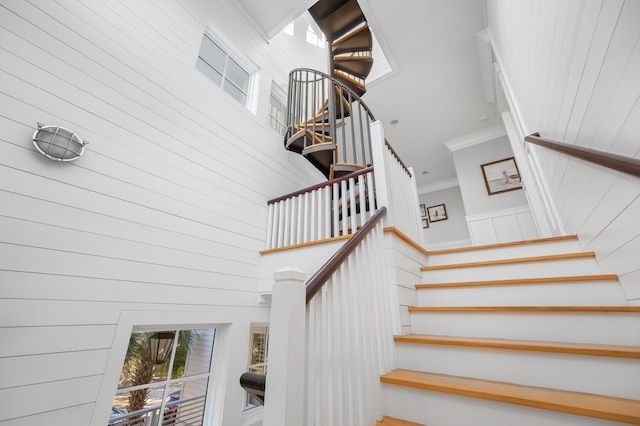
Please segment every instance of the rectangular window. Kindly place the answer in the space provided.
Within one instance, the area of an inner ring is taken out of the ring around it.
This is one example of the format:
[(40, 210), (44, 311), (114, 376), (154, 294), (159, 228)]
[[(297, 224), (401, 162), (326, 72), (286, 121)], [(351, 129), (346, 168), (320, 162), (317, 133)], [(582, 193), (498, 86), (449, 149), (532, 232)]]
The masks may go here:
[(272, 128), (282, 135), (284, 135), (286, 128), (286, 106), (280, 101), (271, 94), (270, 100), (270, 104), (269, 123)]
[[(248, 372), (259, 374), (267, 374), (268, 336), (269, 338), (269, 332), (268, 327), (251, 327), (251, 337), (250, 346), (251, 352), (249, 356), (249, 364), (247, 368)], [(245, 392), (245, 396), (244, 411), (255, 407), (261, 405), (259, 401)]]
[(286, 122), (287, 106), (285, 101), (286, 97), (285, 91), (284, 91), (278, 86), (272, 82), (270, 101), (269, 118), (269, 126), (282, 135), (284, 135), (286, 131)]
[(251, 74), (246, 68), (239, 64), (240, 61), (236, 58), (232, 58), (228, 51), (221, 46), (222, 43), (217, 42), (206, 33), (203, 38), (199, 55), (196, 65), (196, 68), (240, 103), (246, 106), (249, 94), (251, 79)]
[(202, 425), (211, 367), (211, 362), (215, 329), (194, 329), (190, 330), (172, 330), (157, 332), (132, 332), (113, 404), (110, 419), (108, 425), (118, 426), (141, 425), (157, 426), (164, 425)]

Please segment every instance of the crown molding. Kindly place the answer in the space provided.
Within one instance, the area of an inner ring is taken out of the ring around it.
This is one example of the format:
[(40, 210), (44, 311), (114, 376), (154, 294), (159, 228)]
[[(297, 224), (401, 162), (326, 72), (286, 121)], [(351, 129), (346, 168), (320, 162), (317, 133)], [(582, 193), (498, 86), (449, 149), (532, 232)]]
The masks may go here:
[(504, 125), (500, 124), (495, 126), (448, 141), (443, 143), (451, 153), (468, 147), (490, 141), (507, 135)]
[(449, 179), (443, 180), (436, 182), (420, 186), (417, 189), (418, 194), (425, 194), (445, 189), (457, 186), (459, 186), (458, 178), (451, 178)]

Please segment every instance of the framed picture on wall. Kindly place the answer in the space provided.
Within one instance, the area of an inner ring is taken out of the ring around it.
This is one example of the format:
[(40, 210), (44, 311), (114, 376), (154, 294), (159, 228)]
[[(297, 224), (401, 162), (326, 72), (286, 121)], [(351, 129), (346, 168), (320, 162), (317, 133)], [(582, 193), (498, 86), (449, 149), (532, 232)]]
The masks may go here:
[(435, 222), (449, 219), (448, 218), (445, 205), (446, 204), (442, 204), (433, 206), (427, 208), (428, 216), (428, 222)]
[(429, 222), (427, 217), (423, 217), (422, 220), (422, 227), (425, 228), (429, 228)]
[(423, 218), (427, 216), (425, 204), (420, 204), (420, 207), (421, 217), (423, 217)]
[(486, 188), (489, 196), (504, 192), (522, 189), (522, 183), (520, 174), (516, 163), (514, 157), (499, 160), (481, 165)]

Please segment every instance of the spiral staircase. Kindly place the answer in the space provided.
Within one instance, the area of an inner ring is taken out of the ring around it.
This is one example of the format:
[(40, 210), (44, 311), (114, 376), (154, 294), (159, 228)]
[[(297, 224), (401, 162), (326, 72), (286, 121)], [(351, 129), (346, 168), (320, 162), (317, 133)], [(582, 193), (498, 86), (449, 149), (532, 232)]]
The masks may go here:
[(308, 10), (310, 14), (324, 33), (330, 47), (330, 75), (308, 69), (298, 69), (291, 72), (289, 83), (289, 95), (287, 125), (285, 137), (285, 149), (301, 154), (330, 180), (364, 168), (371, 164), (371, 152), (369, 144), (369, 124), (376, 119), (360, 98), (366, 91), (365, 80), (372, 68), (372, 35), (366, 20), (356, 0), (321, 0)]

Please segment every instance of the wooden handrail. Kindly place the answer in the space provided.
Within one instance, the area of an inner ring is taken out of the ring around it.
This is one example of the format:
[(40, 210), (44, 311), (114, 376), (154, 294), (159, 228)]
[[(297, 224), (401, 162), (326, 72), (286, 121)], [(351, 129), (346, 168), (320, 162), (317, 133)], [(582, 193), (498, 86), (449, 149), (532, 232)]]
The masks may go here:
[(411, 173), (408, 168), (394, 149), (387, 139), (384, 140), (385, 144), (387, 147), (396, 158), (397, 160), (404, 169), (409, 176), (411, 176)]
[(362, 174), (365, 174), (373, 171), (375, 169), (372, 167), (368, 167), (361, 170), (356, 171), (347, 175), (311, 186), (271, 200), (267, 202), (268, 205), (272, 204), (300, 195), (328, 186), (341, 182), (341, 181), (356, 177)]
[(360, 243), (374, 228), (386, 213), (386, 207), (381, 207), (336, 253), (306, 282), (306, 302), (308, 303), (322, 287), (329, 278), (356, 248)]
[(635, 176), (640, 178), (640, 160), (615, 154), (605, 152), (568, 144), (554, 141), (540, 137), (540, 133), (534, 133), (525, 137), (525, 141), (577, 158)]

